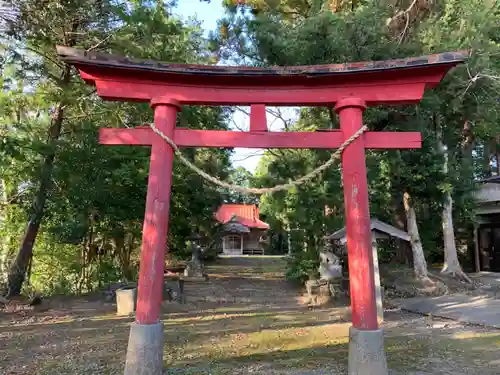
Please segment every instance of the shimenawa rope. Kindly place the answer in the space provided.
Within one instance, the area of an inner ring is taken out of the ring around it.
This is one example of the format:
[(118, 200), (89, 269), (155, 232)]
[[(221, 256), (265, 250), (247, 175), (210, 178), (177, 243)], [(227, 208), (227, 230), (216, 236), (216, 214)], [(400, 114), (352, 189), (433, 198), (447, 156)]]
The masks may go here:
[(183, 164), (206, 180), (218, 186), (228, 189), (246, 194), (250, 194), (261, 195), (290, 189), (310, 181), (326, 169), (335, 163), (337, 159), (339, 159), (343, 151), (354, 141), (364, 133), (368, 129), (366, 125), (362, 127), (350, 137), (334, 152), (329, 160), (315, 169), (311, 172), (295, 180), (285, 184), (279, 184), (273, 187), (267, 188), (249, 188), (238, 185), (230, 184), (208, 174), (199, 168), (186, 158), (172, 139), (167, 136), (152, 123), (150, 125), (152, 130), (170, 145)]

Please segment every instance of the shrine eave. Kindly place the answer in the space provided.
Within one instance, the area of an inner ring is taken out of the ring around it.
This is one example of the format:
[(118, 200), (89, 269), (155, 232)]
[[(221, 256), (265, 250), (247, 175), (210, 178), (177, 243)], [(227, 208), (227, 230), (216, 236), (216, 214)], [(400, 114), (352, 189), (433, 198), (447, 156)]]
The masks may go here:
[(300, 66), (266, 67), (201, 65), (191, 64), (173, 64), (156, 61), (136, 59), (120, 56), (93, 52), (61, 46), (57, 46), (57, 51), (60, 57), (66, 62), (73, 65), (82, 65), (131, 71), (153, 72), (157, 73), (181, 75), (210, 76), (222, 77), (227, 76), (234, 78), (241, 77), (250, 77), (254, 79), (262, 77), (287, 77), (285, 78), (337, 75), (345, 75), (364, 72), (378, 72), (391, 70), (410, 69), (443, 65), (454, 65), (464, 62), (469, 55), (469, 51), (446, 52), (432, 55), (391, 60), (359, 62), (348, 63)]

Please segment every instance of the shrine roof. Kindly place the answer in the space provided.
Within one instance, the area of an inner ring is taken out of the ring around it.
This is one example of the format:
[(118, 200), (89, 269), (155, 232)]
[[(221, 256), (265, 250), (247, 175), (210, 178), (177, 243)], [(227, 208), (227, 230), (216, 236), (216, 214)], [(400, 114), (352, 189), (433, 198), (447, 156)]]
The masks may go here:
[(149, 60), (143, 60), (126, 57), (100, 53), (62, 46), (57, 46), (57, 52), (64, 61), (80, 68), (85, 66), (107, 70), (112, 69), (115, 75), (117, 70), (160, 74), (164, 76), (185, 76), (209, 77), (220, 79), (224, 77), (237, 77), (254, 79), (258, 77), (277, 78), (287, 77), (304, 78), (349, 75), (353, 73), (370, 73), (384, 71), (403, 70), (426, 67), (437, 67), (443, 65), (452, 66), (462, 62), (469, 56), (469, 51), (461, 51), (441, 53), (432, 55), (391, 60), (318, 65), (262, 67), (202, 65), (186, 64), (175, 64)]
[[(389, 235), (389, 236), (401, 239), (405, 241), (410, 241), (410, 237), (408, 233), (402, 230), (391, 225), (381, 221), (373, 217), (370, 221), (370, 227), (371, 231), (380, 232)], [(325, 236), (326, 239), (339, 241), (343, 245), (346, 241), (346, 228), (344, 227), (337, 231), (332, 234)]]
[(265, 229), (269, 229), (269, 224), (264, 222), (259, 219), (259, 211), (256, 205), (236, 204), (223, 204), (218, 210), (215, 214), (215, 219), (222, 224), (226, 224), (232, 221), (235, 221), (249, 228)]

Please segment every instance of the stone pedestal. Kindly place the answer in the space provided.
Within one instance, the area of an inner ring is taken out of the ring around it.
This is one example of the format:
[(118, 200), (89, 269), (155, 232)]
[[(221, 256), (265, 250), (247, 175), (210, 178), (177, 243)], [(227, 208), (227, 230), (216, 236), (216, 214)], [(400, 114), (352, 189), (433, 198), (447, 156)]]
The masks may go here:
[(186, 268), (184, 272), (184, 276), (185, 278), (189, 278), (208, 281), (208, 276), (205, 271), (203, 265), (200, 260), (194, 260), (194, 259), (189, 262), (188, 263)]
[(164, 282), (163, 295), (163, 301), (175, 302), (183, 304), (186, 300), (184, 290), (184, 281), (182, 278), (175, 276), (165, 276)]
[(388, 370), (384, 347), (383, 329), (371, 330), (359, 330), (351, 326), (350, 330), (349, 353), (348, 375), (388, 375)]
[(163, 371), (163, 324), (159, 323), (147, 325), (140, 324), (133, 322), (131, 327), (128, 345), (124, 375), (162, 375)]
[(188, 263), (186, 268), (184, 271), (184, 276), (191, 278), (200, 278), (208, 280), (208, 275), (206, 274), (204, 266), (201, 260), (201, 249), (199, 245), (193, 243), (191, 244), (192, 258)]
[(328, 281), (326, 280), (316, 280), (308, 280), (305, 284), (308, 295), (308, 304), (315, 305), (322, 305), (329, 302), (333, 300), (337, 300), (342, 294), (342, 288), (340, 279), (336, 279)]
[(135, 313), (136, 305), (136, 296), (137, 288), (122, 288), (116, 290), (116, 295), (117, 315), (124, 316), (131, 315)]

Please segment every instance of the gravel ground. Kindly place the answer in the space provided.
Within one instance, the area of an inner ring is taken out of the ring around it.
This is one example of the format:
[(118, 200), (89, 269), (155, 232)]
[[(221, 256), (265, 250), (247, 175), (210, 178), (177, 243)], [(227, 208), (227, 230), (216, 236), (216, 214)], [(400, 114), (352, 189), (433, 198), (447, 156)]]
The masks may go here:
[[(165, 343), (165, 375), (337, 375), (346, 374), (348, 348), (349, 310), (342, 306), (311, 309), (300, 305), (298, 293), (283, 282), (284, 261), (249, 258), (245, 260), (225, 260), (209, 268), (211, 278), (209, 283), (192, 284), (186, 287), (189, 304), (185, 305), (169, 304), (164, 305)], [(116, 317), (114, 304), (99, 299), (64, 298), (51, 300), (41, 310), (11, 306), (0, 313), (0, 375), (76, 375), (80, 374), (105, 375), (123, 374), (123, 367), (131, 319)], [(388, 362), (392, 375), (475, 375), (496, 375), (500, 373), (500, 330), (469, 326), (451, 321), (392, 310), (386, 311), (385, 340)]]

